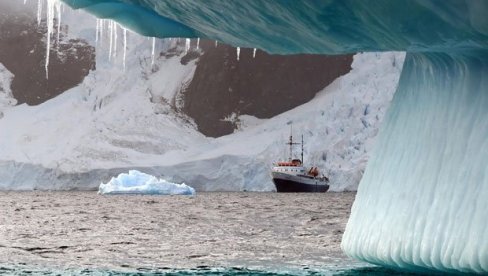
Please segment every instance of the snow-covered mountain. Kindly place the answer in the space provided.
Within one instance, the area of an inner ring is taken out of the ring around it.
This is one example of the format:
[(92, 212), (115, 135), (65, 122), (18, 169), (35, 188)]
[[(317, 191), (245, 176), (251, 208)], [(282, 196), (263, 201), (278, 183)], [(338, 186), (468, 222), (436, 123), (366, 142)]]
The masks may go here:
[[(200, 191), (237, 190), (274, 191), (269, 172), (272, 162), (286, 156), (286, 145), (292, 123), (294, 136), (305, 135), (305, 163), (324, 168), (331, 181), (331, 190), (339, 191), (356, 189), (363, 172), (379, 126), (397, 85), (403, 62), (404, 53), (355, 54), (349, 73), (336, 79), (309, 97), (302, 98), (302, 104), (266, 119), (260, 119), (245, 112), (246, 101), (237, 97), (237, 109), (228, 109), (226, 118), (222, 119), (222, 113), (211, 119), (230, 122), (239, 128), (232, 133), (215, 139), (203, 135), (187, 106), (189, 90), (193, 101), (198, 101), (200, 92), (200, 108), (218, 109), (214, 100), (197, 88), (189, 89), (206, 49), (196, 49), (196, 41), (192, 41), (190, 52), (186, 52), (184, 40), (156, 40), (156, 55), (152, 57), (151, 40), (129, 33), (126, 58), (122, 57), (123, 40), (107, 39), (108, 29), (96, 36), (96, 20), (85, 13), (66, 10), (62, 20), (69, 27), (65, 39), (75, 39), (96, 46), (96, 70), (91, 70), (81, 84), (37, 106), (17, 105), (10, 88), (14, 74), (0, 65), (0, 128), (0, 189), (94, 189), (102, 182), (119, 173), (135, 168), (174, 182), (184, 182)], [(118, 43), (118, 51), (108, 45)]]

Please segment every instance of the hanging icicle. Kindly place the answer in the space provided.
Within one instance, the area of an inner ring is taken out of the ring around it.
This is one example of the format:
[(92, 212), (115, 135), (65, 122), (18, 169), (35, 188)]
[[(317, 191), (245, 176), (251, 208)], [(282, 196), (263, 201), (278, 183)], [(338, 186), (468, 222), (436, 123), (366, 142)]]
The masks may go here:
[(46, 9), (47, 18), (46, 22), (47, 26), (47, 37), (46, 42), (47, 40), (46, 51), (46, 58), (45, 65), (46, 75), (46, 79), (48, 79), (49, 75), (49, 69), (48, 71), (49, 65), (50, 54), (51, 42), (51, 38), (53, 33), (54, 21), (54, 12), (55, 0), (48, 0), (47, 3), (47, 11)]
[(109, 45), (109, 62), (111, 59), (112, 55), (113, 39), (113, 22), (114, 21), (110, 20), (108, 25), (109, 31), (109, 36), (110, 40)]
[(56, 2), (57, 18), (57, 43), (56, 45), (58, 51), (59, 49), (60, 38), (61, 28), (61, 13), (62, 3), (58, 1)]
[(241, 60), (240, 59), (240, 47), (237, 47), (236, 52), (237, 50), (237, 61)]
[(114, 20), (113, 22), (113, 26), (114, 38), (114, 42), (113, 57), (115, 58), (117, 55), (117, 48), (118, 40), (117, 25), (118, 25)]
[(190, 40), (188, 37), (185, 42), (185, 54), (187, 54), (190, 49)]
[(154, 63), (155, 57), (155, 48), (156, 40), (154, 36), (152, 39), (152, 52), (151, 61), (151, 65), (155, 64)]
[(42, 8), (42, 0), (38, 0), (37, 17), (37, 22), (38, 26), (39, 26), (41, 22)]
[(123, 65), (124, 71), (125, 73), (126, 65), (126, 61), (127, 45), (127, 29), (125, 28), (123, 28), (123, 38), (124, 42), (123, 45), (124, 43), (123, 58)]
[(198, 50), (199, 49), (200, 39), (201, 38), (197, 38), (197, 44), (196, 49)]
[(255, 47), (253, 50), (253, 58), (257, 57), (256, 56), (257, 49)]
[(97, 17), (96, 22), (96, 35), (95, 42), (98, 43), (99, 37), (99, 23), (100, 21)]
[(105, 23), (105, 20), (104, 19), (100, 19), (100, 33), (99, 37), (100, 43), (101, 45), (103, 41), (103, 35)]

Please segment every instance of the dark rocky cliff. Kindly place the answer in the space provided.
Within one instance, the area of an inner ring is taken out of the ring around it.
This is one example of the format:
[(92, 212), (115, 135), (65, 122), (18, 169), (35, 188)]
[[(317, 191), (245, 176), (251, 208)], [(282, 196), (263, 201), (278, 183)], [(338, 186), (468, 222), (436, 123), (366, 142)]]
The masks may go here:
[(261, 118), (270, 118), (309, 101), (321, 90), (338, 77), (351, 71), (352, 55), (329, 56), (321, 55), (270, 55), (258, 50), (254, 59), (253, 56), (253, 49), (241, 48), (240, 53), (240, 58), (238, 62), (236, 48), (219, 43), (216, 48), (213, 41), (202, 41), (200, 45), (202, 50), (194, 76), (190, 84), (184, 90), (184, 112), (194, 119), (200, 131), (205, 135), (215, 137), (224, 135), (234, 132), (235, 123), (221, 120), (233, 113), (251, 115)]
[[(18, 8), (4, 3), (0, 5), (0, 62), (15, 76), (11, 85), (12, 92), (19, 104), (26, 103), (30, 105), (36, 105), (46, 101), (81, 83), (90, 70), (95, 68), (95, 49), (82, 40), (68, 40), (62, 33), (59, 45), (56, 45), (56, 39), (52, 39), (55, 44), (52, 49), (49, 67), (49, 79), (46, 78), (45, 65), (46, 43), (46, 26), (44, 21), (38, 26), (31, 10)], [(68, 29), (64, 25), (63, 30)]]

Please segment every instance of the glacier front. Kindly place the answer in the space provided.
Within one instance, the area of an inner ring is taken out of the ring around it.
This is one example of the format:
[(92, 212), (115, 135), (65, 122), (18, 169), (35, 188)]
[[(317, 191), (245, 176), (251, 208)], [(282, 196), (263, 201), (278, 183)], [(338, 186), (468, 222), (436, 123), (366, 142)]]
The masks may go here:
[[(431, 269), (446, 271), (488, 273), (488, 205), (488, 143), (488, 97), (487, 93), (488, 31), (488, 2), (474, 0), (424, 1), (356, 1), (352, 0), (326, 1), (268, 1), (261, 0), (235, 1), (212, 0), (206, 1), (185, 0), (177, 1), (165, 0), (125, 1), (63, 0), (74, 7), (84, 8), (99, 16), (111, 18), (146, 35), (165, 37), (177, 34), (215, 39), (239, 46), (256, 47), (275, 53), (347, 53), (359, 51), (382, 51), (395, 50), (408, 52), (398, 89), (386, 119), (386, 124), (379, 135), (376, 149), (364, 174), (343, 240), (343, 249), (349, 255), (372, 263), (418, 271)], [(161, 24), (161, 28), (145, 27), (143, 14), (159, 19), (146, 21)]]

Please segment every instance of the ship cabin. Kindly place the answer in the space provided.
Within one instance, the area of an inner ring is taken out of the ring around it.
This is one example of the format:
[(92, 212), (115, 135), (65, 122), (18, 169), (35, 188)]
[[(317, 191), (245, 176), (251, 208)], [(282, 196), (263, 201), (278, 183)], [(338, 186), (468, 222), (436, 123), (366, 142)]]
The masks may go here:
[(302, 164), (302, 161), (299, 159), (293, 159), (293, 160), (286, 162), (277, 162), (276, 166), (272, 168), (274, 172), (279, 172), (287, 174), (296, 175), (304, 175), (305, 173), (305, 169)]

